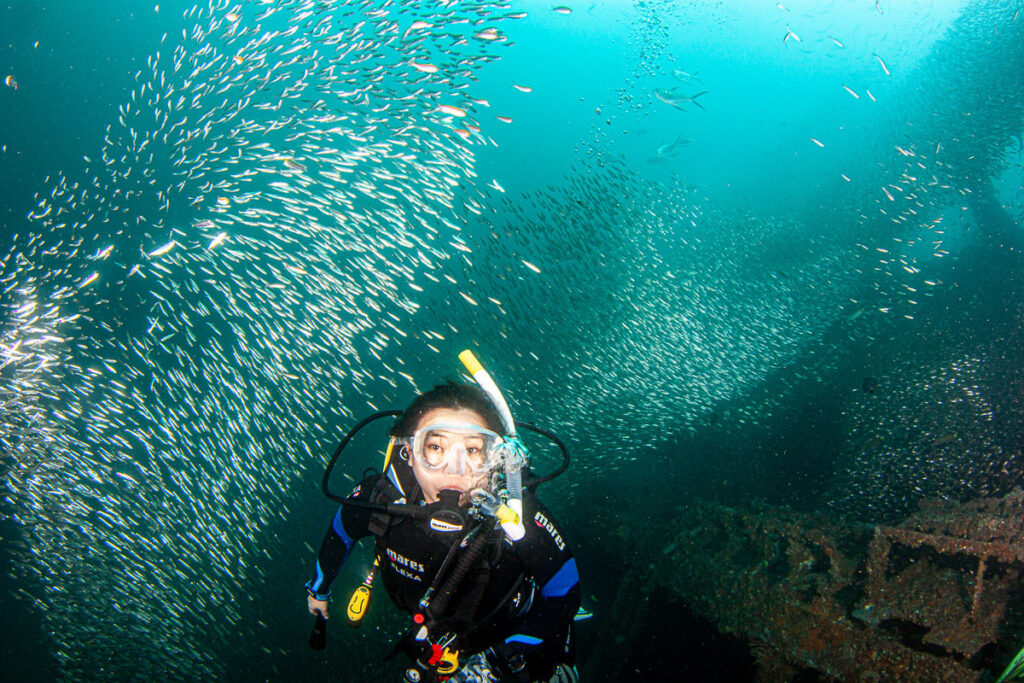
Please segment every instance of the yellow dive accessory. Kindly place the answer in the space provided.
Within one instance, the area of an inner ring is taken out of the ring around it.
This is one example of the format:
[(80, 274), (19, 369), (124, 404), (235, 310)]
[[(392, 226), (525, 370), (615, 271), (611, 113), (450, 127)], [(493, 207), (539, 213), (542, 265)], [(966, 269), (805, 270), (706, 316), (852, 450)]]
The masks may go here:
[(491, 376), (484, 368), (471, 350), (467, 349), (460, 353), (458, 357), (466, 369), (484, 392), (488, 395), (502, 420), (507, 434), (511, 436), (516, 436), (516, 426), (504, 397)]
[(507, 524), (518, 525), (520, 522), (520, 515), (513, 509), (504, 504), (502, 504), (497, 510), (495, 514), (501, 524)]
[(458, 357), (463, 363), (470, 375), (474, 376), (479, 372), (483, 370), (483, 366), (475, 356), (471, 350), (468, 349), (461, 352)]
[(359, 627), (369, 608), (372, 595), (371, 591), (379, 566), (379, 558), (375, 558), (373, 566), (361, 585), (356, 588), (349, 601), (346, 612), (346, 620), (349, 626), (355, 628)]
[(386, 449), (385, 460), (382, 472), (386, 472), (389, 465), (395, 441), (394, 438), (391, 438)]
[(437, 672), (442, 675), (450, 675), (455, 673), (459, 669), (458, 650), (450, 650), (446, 648), (443, 653), (440, 660), (436, 665)]

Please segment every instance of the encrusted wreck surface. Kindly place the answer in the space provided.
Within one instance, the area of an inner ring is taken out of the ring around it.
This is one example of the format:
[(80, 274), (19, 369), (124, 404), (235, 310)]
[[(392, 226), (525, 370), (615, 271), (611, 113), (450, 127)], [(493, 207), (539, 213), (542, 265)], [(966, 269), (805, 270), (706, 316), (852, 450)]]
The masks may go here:
[(843, 525), (777, 508), (763, 507), (741, 510), (698, 501), (684, 507), (673, 522), (676, 537), (669, 539), (648, 580), (662, 584), (720, 630), (748, 640), (761, 680), (786, 680), (809, 668), (822, 677), (846, 681), (990, 681), (991, 654), (997, 642), (1019, 644), (1024, 638), (1024, 591), (1020, 579), (1024, 566), (1024, 492), (1018, 490), (1004, 498), (979, 500), (967, 504), (929, 503), (898, 526)]

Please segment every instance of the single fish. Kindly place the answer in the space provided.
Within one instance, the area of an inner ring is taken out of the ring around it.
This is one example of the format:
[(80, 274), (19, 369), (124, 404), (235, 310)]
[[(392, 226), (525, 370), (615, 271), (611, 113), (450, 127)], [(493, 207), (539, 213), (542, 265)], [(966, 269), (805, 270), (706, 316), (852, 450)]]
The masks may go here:
[(409, 63), (412, 67), (424, 73), (432, 74), (438, 72), (438, 67), (432, 64), (412, 61)]
[(680, 81), (685, 83), (696, 82), (702, 85), (704, 84), (698, 76), (699, 71), (689, 73), (681, 69), (674, 69), (672, 73), (675, 78)]
[(706, 109), (696, 99), (704, 95), (709, 91), (703, 91), (688, 97), (675, 89), (668, 89), (656, 88), (653, 93), (657, 99), (685, 112), (684, 103), (691, 103), (703, 110)]
[(438, 110), (446, 114), (458, 117), (465, 117), (466, 113), (463, 109), (450, 105), (443, 104), (438, 106)]
[(173, 240), (153, 251), (147, 254), (150, 257), (156, 257), (161, 256), (170, 252), (178, 243)]
[(693, 141), (689, 138), (685, 138), (680, 134), (672, 141), (659, 146), (656, 150), (655, 154), (652, 158), (648, 159), (648, 163), (664, 163), (675, 156), (679, 148), (689, 145)]
[(537, 274), (541, 274), (541, 269), (535, 265), (525, 260), (522, 260), (522, 263), (528, 268)]
[(890, 71), (881, 57), (877, 54), (873, 53), (872, 56), (875, 57), (878, 62), (886, 75), (889, 76), (891, 75)]

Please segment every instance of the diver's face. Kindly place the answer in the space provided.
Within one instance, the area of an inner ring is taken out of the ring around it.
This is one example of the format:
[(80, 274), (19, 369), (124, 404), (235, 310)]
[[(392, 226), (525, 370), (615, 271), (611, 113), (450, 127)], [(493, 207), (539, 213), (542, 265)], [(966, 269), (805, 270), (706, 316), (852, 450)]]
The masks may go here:
[[(462, 494), (460, 505), (468, 505), (469, 495), (473, 490), (485, 487), (488, 479), (487, 473), (478, 473), (467, 469), (462, 473), (452, 471), (453, 467), (447, 466), (434, 470), (429, 469), (415, 457), (409, 457), (417, 481), (421, 487), (427, 504), (438, 501), (438, 492), (445, 489), (459, 490)], [(424, 414), (416, 426), (417, 431), (426, 426), (437, 423), (458, 423), (476, 425), (486, 430), (485, 420), (475, 411), (464, 409), (436, 408)]]

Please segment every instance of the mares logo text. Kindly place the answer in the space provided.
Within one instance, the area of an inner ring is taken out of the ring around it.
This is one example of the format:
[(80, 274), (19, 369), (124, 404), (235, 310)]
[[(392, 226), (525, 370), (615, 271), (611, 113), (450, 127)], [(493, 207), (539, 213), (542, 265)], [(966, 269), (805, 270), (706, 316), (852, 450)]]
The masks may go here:
[(535, 523), (540, 527), (546, 529), (551, 536), (558, 548), (563, 551), (565, 550), (565, 545), (563, 540), (558, 531), (542, 512), (538, 511), (535, 516)]

